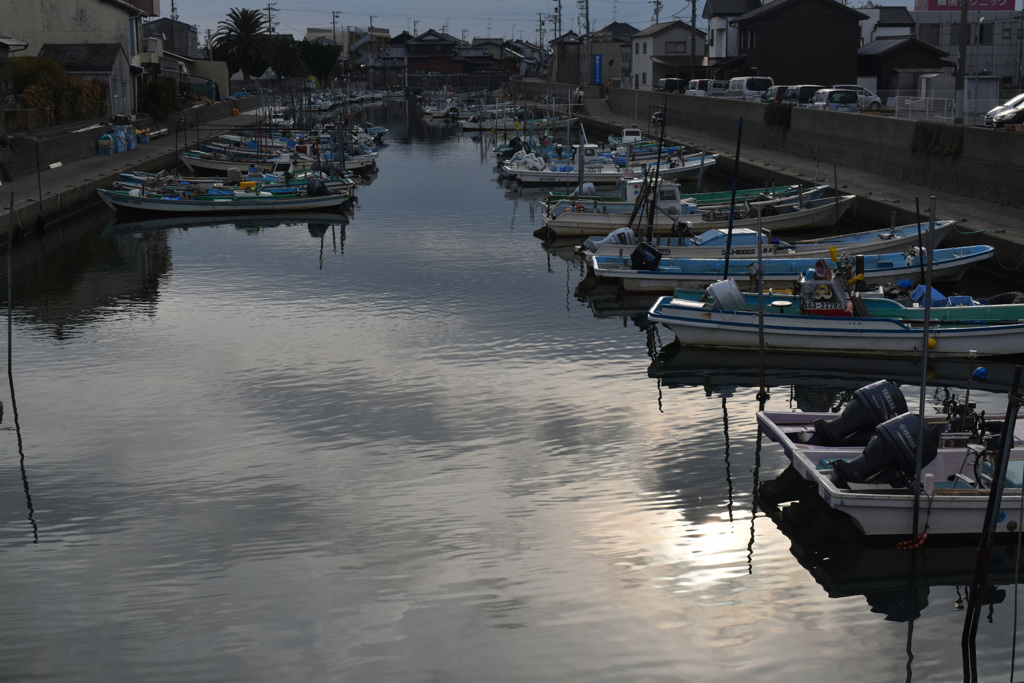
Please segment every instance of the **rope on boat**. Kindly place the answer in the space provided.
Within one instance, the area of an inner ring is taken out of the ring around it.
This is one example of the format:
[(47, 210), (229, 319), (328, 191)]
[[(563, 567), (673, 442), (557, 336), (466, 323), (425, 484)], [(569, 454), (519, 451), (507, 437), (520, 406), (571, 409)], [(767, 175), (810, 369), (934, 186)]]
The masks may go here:
[(1018, 264), (1012, 268), (1007, 266), (1003, 263), (998, 251), (994, 253), (995, 260), (1000, 267), (1008, 271), (1012, 271), (1020, 269), (1024, 264), (1024, 255)]

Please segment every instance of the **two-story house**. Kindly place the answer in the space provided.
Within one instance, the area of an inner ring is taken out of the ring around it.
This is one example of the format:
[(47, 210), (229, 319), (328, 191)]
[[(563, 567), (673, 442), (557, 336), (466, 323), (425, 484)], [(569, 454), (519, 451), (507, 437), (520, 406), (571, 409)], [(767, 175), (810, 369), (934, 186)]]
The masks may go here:
[(868, 17), (836, 0), (773, 0), (735, 18), (731, 22), (737, 29), (737, 53), (740, 58), (730, 66), (733, 75), (771, 76), (777, 84), (822, 83), (855, 83), (857, 76), (857, 52), (860, 45), (860, 22)]
[(591, 34), (590, 49), (593, 61), (593, 72), (595, 84), (619, 87), (624, 82), (628, 87), (631, 82), (630, 70), (631, 38), (638, 30), (630, 24), (621, 22), (614, 22)]
[[(136, 111), (143, 72), (141, 54), (142, 18), (159, 13), (159, 0), (76, 0), (74, 13), (63, 3), (27, 2), (23, 0), (0, 0), (0, 16), (4, 16), (4, 31), (27, 44), (23, 56), (38, 56), (46, 44), (65, 45), (117, 46), (127, 63), (127, 74), (107, 72), (104, 76), (117, 88), (117, 99), (112, 101), (111, 114), (117, 115)], [(78, 56), (69, 59), (76, 63), (88, 63), (90, 69), (106, 62), (111, 68), (120, 63), (116, 56), (118, 50), (94, 47), (90, 49), (88, 57), (81, 61)], [(54, 48), (51, 53), (64, 55), (77, 53), (73, 50)]]
[(631, 37), (631, 69), (634, 89), (651, 90), (660, 78), (675, 77), (689, 73), (691, 68), (696, 69), (703, 64), (706, 33), (677, 20), (657, 24), (635, 33)]
[(456, 74), (465, 72), (465, 61), (458, 57), (458, 51), (460, 47), (467, 46), (464, 42), (450, 35), (431, 29), (406, 41), (406, 51), (409, 73), (427, 73), (434, 72), (442, 74)]

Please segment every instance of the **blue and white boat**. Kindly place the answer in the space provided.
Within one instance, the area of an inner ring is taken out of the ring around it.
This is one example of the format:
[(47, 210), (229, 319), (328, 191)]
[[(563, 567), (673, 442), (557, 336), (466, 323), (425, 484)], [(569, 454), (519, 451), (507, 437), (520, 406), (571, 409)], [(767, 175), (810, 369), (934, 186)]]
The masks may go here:
[[(588, 261), (591, 273), (599, 280), (608, 283), (618, 282), (627, 291), (668, 293), (678, 288), (705, 288), (710, 284), (726, 278), (748, 280), (757, 264), (756, 257), (730, 258), (726, 273), (724, 258), (699, 258), (637, 259), (631, 256), (589, 256)], [(863, 281), (868, 284), (881, 285), (919, 277), (922, 270), (922, 259), (914, 248), (904, 253), (867, 254), (844, 258), (852, 275), (854, 271), (863, 275)], [(972, 266), (994, 256), (994, 248), (986, 244), (933, 250), (930, 257), (933, 281), (956, 282)], [(811, 257), (777, 257), (761, 260), (762, 278), (764, 287), (789, 288), (807, 272), (816, 268), (818, 259)]]

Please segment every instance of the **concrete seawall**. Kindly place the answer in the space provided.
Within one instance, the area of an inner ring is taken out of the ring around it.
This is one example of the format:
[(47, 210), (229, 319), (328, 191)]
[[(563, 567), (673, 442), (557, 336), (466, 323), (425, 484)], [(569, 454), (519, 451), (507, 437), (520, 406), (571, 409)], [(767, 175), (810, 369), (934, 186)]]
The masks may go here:
[[(823, 164), (864, 171), (895, 180), (1016, 208), (1024, 208), (1024, 134), (976, 127), (958, 127), (963, 134), (960, 154), (950, 155), (913, 150), (913, 145), (919, 122), (875, 114), (845, 115), (802, 108), (791, 109), (788, 127), (766, 123), (767, 106), (761, 103), (612, 88), (604, 100), (613, 115), (644, 124), (653, 110), (667, 106), (669, 124), (675, 129), (681, 128), (702, 137), (725, 143), (735, 143), (739, 118), (743, 119), (742, 145), (788, 154)], [(511, 90), (529, 100), (547, 95), (564, 101), (568, 86), (529, 82), (513, 82)], [(587, 109), (590, 113), (593, 100), (600, 99), (599, 88), (587, 88)]]

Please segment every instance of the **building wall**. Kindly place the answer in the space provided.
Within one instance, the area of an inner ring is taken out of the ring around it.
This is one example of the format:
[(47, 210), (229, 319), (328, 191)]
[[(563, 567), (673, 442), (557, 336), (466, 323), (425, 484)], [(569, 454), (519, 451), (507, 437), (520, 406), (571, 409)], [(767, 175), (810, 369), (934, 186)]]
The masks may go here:
[(778, 84), (819, 83), (856, 83), (857, 71), (857, 52), (860, 41), (859, 20), (846, 10), (830, 7), (814, 0), (803, 0), (766, 16), (757, 23), (757, 48), (748, 56), (748, 65), (752, 70), (751, 75), (770, 76)]
[[(999, 76), (1005, 82), (1018, 85), (1021, 66), (1022, 42), (1024, 38), (1021, 21), (1021, 12), (978, 11), (970, 10), (968, 14), (969, 29), (965, 63), (965, 75), (969, 78), (975, 74)], [(957, 62), (959, 54), (959, 32), (960, 12), (922, 12), (911, 12), (917, 23), (917, 34), (918, 38), (948, 53), (950, 61)], [(979, 21), (982, 17), (981, 43), (977, 43)]]
[(61, 0), (57, 2), (45, 2), (34, 0), (0, 0), (0, 16), (4, 17), (3, 31), (28, 43), (28, 48), (18, 56), (37, 56), (44, 43), (120, 43), (129, 59), (139, 53), (139, 33), (141, 21), (129, 18), (125, 11), (100, 0)]

